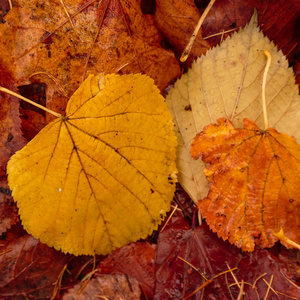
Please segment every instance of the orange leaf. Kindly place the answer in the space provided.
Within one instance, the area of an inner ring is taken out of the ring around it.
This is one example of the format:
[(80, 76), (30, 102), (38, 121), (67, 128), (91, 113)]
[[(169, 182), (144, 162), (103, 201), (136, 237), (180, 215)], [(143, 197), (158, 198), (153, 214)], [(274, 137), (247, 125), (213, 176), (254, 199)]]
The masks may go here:
[(210, 182), (210, 188), (208, 196), (197, 203), (200, 210), (212, 230), (225, 240), (229, 239), (230, 242), (247, 251), (253, 251), (255, 243), (264, 247), (271, 247), (278, 239), (273, 235), (272, 231), (278, 232), (281, 226), (289, 238), (299, 243), (300, 239), (300, 220), (298, 216), (300, 203), (299, 189), (300, 185), (300, 147), (294, 138), (270, 128), (264, 131), (259, 129), (255, 123), (248, 119), (244, 119), (244, 129), (235, 129), (231, 122), (223, 118), (216, 123), (206, 126), (203, 131), (196, 136), (191, 149), (191, 156), (196, 159), (201, 155), (204, 162), (211, 164), (203, 171)]

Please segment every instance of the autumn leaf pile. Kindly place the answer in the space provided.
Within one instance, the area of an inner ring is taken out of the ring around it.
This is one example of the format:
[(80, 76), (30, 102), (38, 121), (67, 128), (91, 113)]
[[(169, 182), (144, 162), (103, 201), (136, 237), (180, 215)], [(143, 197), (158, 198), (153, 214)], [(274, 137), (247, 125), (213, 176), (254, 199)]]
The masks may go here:
[[(1, 1), (0, 48), (0, 85), (29, 98), (55, 112), (56, 117), (5, 93), (0, 92), (0, 235), (0, 299), (38, 298), (43, 299), (170, 299), (273, 299), (300, 299), (300, 290), (296, 283), (300, 276), (298, 250), (287, 249), (290, 245), (277, 243), (275, 232), (282, 228), (289, 238), (299, 243), (299, 143), (300, 101), (292, 66), (299, 84), (299, 68), (296, 27), (300, 9), (298, 1), (239, 1), (217, 0), (205, 20), (193, 46), (187, 63), (180, 63), (179, 58), (191, 35), (206, 4), (199, 1), (175, 1), (105, 0)], [(263, 50), (271, 52), (272, 61), (267, 76), (266, 93), (269, 128), (264, 129), (261, 101), (261, 86), (266, 60)], [(202, 218), (202, 226), (196, 222)]]

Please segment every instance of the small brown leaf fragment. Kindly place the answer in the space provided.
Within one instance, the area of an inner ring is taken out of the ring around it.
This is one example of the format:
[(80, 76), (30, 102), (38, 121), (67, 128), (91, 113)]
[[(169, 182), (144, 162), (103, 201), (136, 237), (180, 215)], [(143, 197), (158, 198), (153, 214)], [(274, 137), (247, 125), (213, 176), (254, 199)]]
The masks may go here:
[(108, 256), (105, 260), (101, 261), (97, 268), (98, 270), (96, 274), (127, 274), (138, 281), (148, 298), (151, 299), (153, 298), (153, 294), (155, 283), (155, 266), (154, 262), (155, 256), (155, 245), (151, 245), (147, 243), (136, 242), (138, 243), (132, 243), (126, 246), (124, 246), (116, 250)]
[[(29, 141), (46, 125), (46, 115), (45, 111), (44, 111), (39, 108), (35, 107), (35, 106), (24, 101), (20, 101), (20, 109), (22, 124), (21, 122), (23, 136)], [(46, 106), (46, 96), (45, 98), (46, 85), (44, 84), (34, 83), (30, 85), (20, 86), (18, 87), (20, 94), (24, 97), (29, 98), (33, 101), (41, 105)]]
[[(283, 53), (288, 56), (289, 61), (293, 60), (290, 50), (299, 42), (299, 37), (296, 33), (298, 30), (299, 25), (298, 21), (300, 9), (299, 0), (293, 0), (288, 1), (280, 0), (271, 0), (267, 1), (253, 0), (244, 1), (232, 0), (217, 0), (204, 22), (202, 28), (202, 33), (203, 37), (209, 36), (216, 33), (242, 27), (247, 23), (253, 13), (254, 9), (256, 9), (258, 13), (259, 26), (262, 28), (264, 34), (270, 38), (279, 49), (282, 49)], [(220, 41), (223, 35), (220, 35), (207, 40), (211, 46), (216, 46)]]
[(115, 275), (103, 275), (97, 276), (90, 281), (80, 294), (77, 293), (81, 287), (81, 283), (77, 285), (67, 293), (63, 295), (62, 300), (71, 300), (75, 299), (79, 300), (92, 299), (140, 299), (141, 293), (138, 282), (135, 278), (130, 277), (123, 274), (119, 274)]
[(299, 216), (300, 202), (299, 192), (300, 177), (296, 174), (300, 174), (300, 146), (295, 139), (272, 128), (263, 131), (259, 129), (255, 123), (248, 119), (244, 119), (244, 129), (235, 129), (231, 121), (221, 118), (214, 124), (208, 125), (196, 136), (191, 148), (191, 156), (196, 159), (202, 155), (202, 160), (211, 165), (204, 169), (205, 175), (210, 182), (210, 188), (208, 196), (197, 203), (200, 211), (213, 231), (218, 233), (218, 236), (236, 245), (246, 251), (253, 251), (255, 243), (264, 247), (271, 247), (278, 240), (273, 233), (279, 231), (280, 227), (284, 229), (288, 237), (299, 244), (300, 238), (300, 220)]
[[(0, 167), (0, 234), (4, 232), (14, 224), (18, 219), (18, 215), (16, 207), (11, 196), (10, 190), (7, 183), (6, 174), (6, 164), (12, 154), (23, 147), (26, 143), (21, 131), (21, 121), (19, 117), (19, 102), (16, 98), (6, 94), (2, 93), (0, 95)], [(16, 88), (11, 77), (6, 70), (3, 69), (0, 61), (0, 86), (4, 86), (16, 92)]]

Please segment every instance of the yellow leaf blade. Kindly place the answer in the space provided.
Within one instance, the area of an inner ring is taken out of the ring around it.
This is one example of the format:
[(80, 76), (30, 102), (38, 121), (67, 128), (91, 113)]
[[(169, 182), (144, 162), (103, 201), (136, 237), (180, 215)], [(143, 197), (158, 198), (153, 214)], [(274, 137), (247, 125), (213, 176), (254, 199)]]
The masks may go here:
[(14, 155), (8, 164), (9, 184), (19, 208), (24, 228), (35, 237), (57, 249), (75, 254), (107, 254), (115, 248), (147, 236), (161, 222), (161, 218), (169, 209), (175, 187), (174, 182), (167, 177), (176, 171), (175, 156), (176, 139), (172, 131), (173, 126), (163, 98), (149, 77), (137, 74), (122, 76), (110, 75), (104, 76), (89, 76), (68, 102), (65, 120), (55, 120), (46, 127), (25, 147)]

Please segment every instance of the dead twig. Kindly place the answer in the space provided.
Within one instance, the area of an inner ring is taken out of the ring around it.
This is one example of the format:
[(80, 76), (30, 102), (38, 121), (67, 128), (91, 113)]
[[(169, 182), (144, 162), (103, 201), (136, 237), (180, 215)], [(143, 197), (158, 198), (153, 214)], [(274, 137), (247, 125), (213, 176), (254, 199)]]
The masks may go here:
[(204, 11), (199, 20), (189, 41), (180, 58), (181, 63), (186, 61), (188, 57), (195, 40), (200, 29), (202, 24), (211, 8), (216, 0), (211, 0), (210, 2)]

